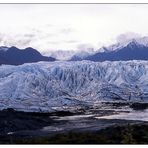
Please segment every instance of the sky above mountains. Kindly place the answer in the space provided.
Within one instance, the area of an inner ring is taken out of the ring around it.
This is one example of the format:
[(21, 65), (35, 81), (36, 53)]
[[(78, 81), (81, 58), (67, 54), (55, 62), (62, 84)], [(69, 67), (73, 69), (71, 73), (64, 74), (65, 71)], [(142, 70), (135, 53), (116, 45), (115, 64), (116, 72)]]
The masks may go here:
[(93, 48), (98, 49), (103, 46), (106, 46), (113, 43), (118, 42), (122, 42), (131, 38), (136, 38), (142, 36), (148, 36), (148, 31), (147, 27), (148, 25), (148, 5), (140, 4), (117, 4), (109, 4), (72, 4), (45, 4), (9, 4), (5, 5), (0, 3), (0, 16), (1, 20), (0, 27), (0, 46), (16, 46), (20, 48), (32, 47), (38, 49), (42, 54), (47, 55), (54, 51), (59, 50), (88, 50), (88, 48)]

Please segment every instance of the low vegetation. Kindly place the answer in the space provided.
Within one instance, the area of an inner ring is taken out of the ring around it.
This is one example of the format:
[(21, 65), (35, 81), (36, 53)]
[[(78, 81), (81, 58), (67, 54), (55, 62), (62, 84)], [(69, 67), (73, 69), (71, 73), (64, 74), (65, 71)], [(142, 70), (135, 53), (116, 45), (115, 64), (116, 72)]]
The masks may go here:
[(146, 124), (140, 124), (136, 125), (128, 124), (125, 126), (110, 127), (96, 132), (84, 132), (78, 133), (80, 132), (73, 131), (63, 134), (59, 134), (52, 137), (46, 137), (38, 138), (26, 139), (18, 140), (14, 141), (14, 143), (23, 144), (148, 144), (148, 125)]

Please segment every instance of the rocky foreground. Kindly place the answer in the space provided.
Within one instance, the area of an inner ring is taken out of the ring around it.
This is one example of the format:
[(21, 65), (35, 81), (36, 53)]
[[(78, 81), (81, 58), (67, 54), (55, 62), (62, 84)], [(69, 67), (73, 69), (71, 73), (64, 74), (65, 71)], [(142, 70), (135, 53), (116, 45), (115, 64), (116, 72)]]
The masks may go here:
[(13, 109), (7, 109), (0, 111), (0, 143), (3, 144), (9, 143), (10, 144), (29, 144), (27, 143), (34, 144), (48, 144), (46, 143), (53, 144), (87, 144), (85, 143), (94, 144), (108, 144), (115, 143), (113, 144), (122, 143), (136, 143), (141, 144), (148, 143), (148, 122), (143, 120), (134, 120), (129, 118), (128, 120), (122, 119), (108, 119), (102, 117), (123, 114), (127, 114), (136, 110), (139, 112), (143, 113), (147, 107), (147, 104), (131, 104), (127, 110), (127, 104), (108, 103), (104, 105), (110, 107), (105, 109), (95, 108), (90, 108), (86, 110), (80, 110), (77, 112), (61, 111), (49, 113), (25, 112), (20, 111), (16, 111)]

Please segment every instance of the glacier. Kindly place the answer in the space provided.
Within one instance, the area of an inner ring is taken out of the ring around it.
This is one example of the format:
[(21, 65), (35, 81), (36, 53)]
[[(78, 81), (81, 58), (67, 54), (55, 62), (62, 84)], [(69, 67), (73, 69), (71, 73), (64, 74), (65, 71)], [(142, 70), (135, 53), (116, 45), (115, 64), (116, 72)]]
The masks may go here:
[(93, 105), (97, 102), (110, 101), (133, 101), (148, 102), (148, 61), (138, 61), (134, 60), (132, 61), (116, 61), (112, 62), (108, 61), (103, 62), (81, 61), (61, 61), (49, 62), (27, 63), (19, 66), (5, 65), (0, 65), (0, 109), (9, 108), (13, 108), (18, 110), (29, 111), (44, 111), (48, 112), (60, 109), (64, 110), (68, 107), (74, 107), (75, 109), (89, 104)]

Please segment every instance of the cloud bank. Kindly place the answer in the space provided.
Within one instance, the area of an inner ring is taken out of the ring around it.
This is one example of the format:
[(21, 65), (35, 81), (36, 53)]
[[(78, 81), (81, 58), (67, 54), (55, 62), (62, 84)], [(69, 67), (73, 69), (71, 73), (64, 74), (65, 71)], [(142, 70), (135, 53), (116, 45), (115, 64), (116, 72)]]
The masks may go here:
[[(55, 5), (50, 4), (48, 5), (40, 4), (42, 5), (28, 4), (20, 4), (14, 5), (9, 4), (7, 5), (0, 5), (0, 16), (1, 20), (0, 27), (0, 46), (16, 46), (20, 48), (32, 47), (38, 49), (42, 54), (49, 55), (55, 51), (61, 50), (70, 51), (75, 51), (96, 49), (97, 50), (101, 47), (120, 41), (121, 42), (129, 39), (135, 37), (144, 36), (148, 35), (148, 31), (147, 28), (148, 24), (148, 20), (146, 16), (148, 15), (148, 5), (130, 5), (132, 4), (121, 5), (123, 4), (115, 5), (108, 4), (104, 5), (99, 4), (89, 5), (79, 5), (81, 4), (73, 5), (68, 4), (62, 5), (59, 4)], [(119, 37), (116, 39), (117, 35)]]

